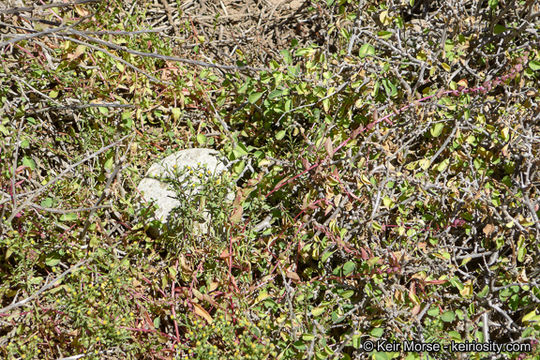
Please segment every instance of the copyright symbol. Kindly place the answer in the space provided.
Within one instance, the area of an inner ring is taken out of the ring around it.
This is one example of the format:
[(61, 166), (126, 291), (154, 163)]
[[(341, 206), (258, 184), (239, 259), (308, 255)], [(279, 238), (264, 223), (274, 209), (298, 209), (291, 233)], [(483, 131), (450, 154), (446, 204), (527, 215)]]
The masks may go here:
[(364, 342), (363, 341), (362, 348), (363, 350), (368, 352), (373, 350), (374, 349), (374, 345), (372, 341), (368, 340)]

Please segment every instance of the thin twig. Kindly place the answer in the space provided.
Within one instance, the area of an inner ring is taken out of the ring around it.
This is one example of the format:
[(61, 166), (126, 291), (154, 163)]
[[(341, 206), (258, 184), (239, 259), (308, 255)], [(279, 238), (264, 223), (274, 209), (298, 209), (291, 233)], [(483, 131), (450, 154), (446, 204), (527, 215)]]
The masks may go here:
[(43, 31), (25, 35), (17, 37), (7, 41), (0, 43), (0, 48), (4, 46), (24, 40), (28, 40), (33, 38), (47, 35), (56, 33), (65, 30), (70, 29), (80, 24), (84, 21), (94, 16), (94, 13), (86, 16), (74, 23), (70, 25), (65, 25), (60, 27), (49, 29)]
[(169, 85), (173, 85), (171, 82), (160, 80), (141, 69), (135, 66), (119, 57), (111, 53), (105, 49), (89, 43), (68, 36), (60, 35), (59, 36), (70, 41), (84, 45), (93, 49), (104, 53), (116, 60), (129, 67), (135, 71), (140, 73), (147, 77), (150, 80), (154, 82)]
[(14, 209), (8, 220), (8, 223), (12, 221), (13, 219), (19, 212), (32, 203), (33, 199), (42, 193), (48, 188), (59, 180), (68, 173), (83, 163), (91, 159), (96, 157), (102, 153), (115, 146), (121, 143), (125, 139), (130, 135), (126, 135), (119, 140), (113, 143), (102, 148), (94, 153), (87, 156), (81, 160), (75, 163), (64, 170), (54, 178), (31, 195), (30, 195), (22, 205)]
[(43, 207), (36, 204), (31, 204), (30, 206), (38, 210), (52, 213), (61, 214), (65, 214), (81, 212), (90, 211), (106, 208), (110, 208), (112, 206), (108, 205), (102, 205), (90, 207), (85, 207), (70, 209), (62, 209)]
[(17, 14), (21, 12), (31, 12), (41, 10), (45, 10), (51, 8), (57, 8), (66, 7), (88, 3), (94, 3), (102, 1), (100, 0), (78, 0), (68, 3), (60, 3), (60, 2), (48, 4), (40, 5), (29, 7), (18, 7), (5, 10), (0, 10), (0, 14)]
[(124, 164), (126, 158), (126, 154), (129, 150), (130, 146), (126, 146), (126, 153), (119, 159), (118, 163), (109, 178), (99, 198), (94, 205), (93, 208), (87, 218), (82, 232), (81, 233), (79, 239), (82, 242), (84, 239), (90, 225), (90, 221), (95, 212), (99, 205), (104, 199), (107, 192), (109, 188)]
[(85, 259), (80, 261), (62, 273), (52, 281), (48, 282), (37, 291), (28, 297), (22, 300), (0, 309), (0, 314), (3, 314), (16, 308), (24, 305), (33, 300), (47, 290), (55, 285), (63, 278), (68, 274), (73, 272), (86, 263), (88, 260)]
[(259, 71), (270, 71), (266, 68), (258, 68), (247, 66), (242, 66), (224, 65), (209, 63), (201, 61), (182, 58), (154, 53), (150, 53), (133, 50), (126, 47), (117, 45), (110, 42), (89, 36), (79, 31), (72, 29), (68, 32), (85, 38), (88, 40), (96, 42), (104, 46), (106, 46), (112, 49), (126, 52), (138, 56), (155, 58), (163, 60), (186, 63), (188, 64), (212, 68), (217, 68), (225, 70), (235, 70), (242, 71), (240, 70)]

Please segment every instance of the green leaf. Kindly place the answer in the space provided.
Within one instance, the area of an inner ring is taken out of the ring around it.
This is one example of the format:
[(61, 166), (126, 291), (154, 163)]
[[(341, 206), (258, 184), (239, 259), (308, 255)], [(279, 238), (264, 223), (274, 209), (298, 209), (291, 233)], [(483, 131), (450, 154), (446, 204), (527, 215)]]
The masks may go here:
[(75, 213), (67, 213), (62, 215), (61, 214), (60, 221), (73, 221), (77, 219), (77, 214)]
[[(451, 284), (455, 287), (460, 291), (462, 291), (464, 289), (464, 285), (461, 283), (457, 277), (455, 277), (449, 280)], [(450, 256), (449, 257), (446, 259), (450, 259)], [(449, 255), (450, 254), (446, 253), (447, 254)]]
[(455, 313), (452, 311), (447, 311), (441, 315), (441, 320), (445, 322), (453, 322), (455, 318)]
[(536, 71), (540, 70), (540, 61), (534, 60), (535, 61), (530, 61), (528, 65), (531, 70)]
[(172, 112), (173, 118), (175, 121), (179, 120), (179, 119), (181, 115), (181, 109), (179, 108), (174, 108), (170, 111)]
[(285, 63), (288, 65), (292, 64), (292, 58), (291, 53), (287, 50), (281, 50), (280, 53), (281, 54), (283, 58)]
[(369, 267), (373, 267), (374, 266), (378, 263), (380, 258), (376, 256), (377, 257), (373, 257), (368, 260), (367, 261), (367, 265), (368, 263)]
[(248, 101), (252, 104), (256, 103), (261, 97), (263, 94), (263, 92), (256, 92), (251, 94), (250, 94), (248, 98)]
[(377, 34), (380, 38), (385, 39), (389, 39), (393, 34), (392, 32), (388, 31), (379, 31)]
[(283, 139), (286, 134), (286, 130), (282, 130), (278, 132), (275, 136), (276, 139), (279, 140)]
[(298, 49), (295, 53), (295, 56), (302, 56), (310, 54), (313, 50), (310, 48), (300, 48), (302, 49)]
[(60, 261), (60, 255), (56, 252), (54, 252), (47, 255), (45, 263), (47, 265), (52, 267), (57, 265)]
[(498, 0), (488, 0), (488, 4), (491, 9), (495, 10), (499, 2)]
[(30, 169), (35, 170), (37, 166), (36, 165), (35, 161), (31, 158), (27, 156), (24, 156), (22, 160), (22, 164), (25, 166), (29, 167)]
[(430, 132), (433, 137), (437, 137), (440, 136), (444, 128), (444, 123), (438, 123), (434, 125), (430, 131)]
[(381, 87), (381, 83), (377, 80), (375, 83), (372, 93), (372, 96), (377, 96), (379, 91), (380, 85)]
[(362, 339), (361, 335), (357, 334), (352, 336), (352, 346), (356, 349), (360, 349), (360, 348), (362, 344)]
[(108, 170), (112, 170), (114, 163), (114, 159), (112, 151), (107, 157), (105, 162), (104, 164), (104, 168)]
[(494, 31), (493, 29), (494, 34), (498, 34), (502, 33), (507, 30), (505, 26), (498, 24), (494, 26)]
[(269, 94), (268, 99), (272, 100), (273, 99), (278, 97), (282, 95), (284, 91), (280, 89), (275, 89), (277, 90), (274, 90)]
[(366, 43), (362, 45), (359, 51), (359, 57), (362, 58), (363, 58), (369, 55), (374, 55), (375, 53), (375, 48), (370, 44)]
[(291, 99), (287, 99), (285, 103), (284, 109), (286, 112), (290, 111), (290, 110), (292, 106), (292, 101)]
[(317, 317), (324, 313), (327, 310), (323, 307), (316, 307), (311, 310), (311, 314), (315, 317)]
[(437, 167), (437, 171), (442, 172), (447, 168), (450, 162), (450, 160), (449, 158), (445, 158)]
[(335, 252), (331, 251), (327, 251), (325, 252), (324, 252), (321, 258), (321, 260), (323, 263), (327, 261), (326, 260)]
[(374, 337), (381, 337), (384, 333), (384, 329), (382, 328), (374, 328), (370, 331), (370, 335), (372, 335)]
[(389, 354), (385, 352), (374, 352), (373, 355), (373, 359), (378, 360), (388, 360), (392, 358), (388, 356), (390, 355)]
[(238, 90), (239, 95), (240, 94), (242, 94), (246, 93), (246, 92), (248, 88), (249, 83), (248, 82), (244, 82), (240, 87)]
[(324, 111), (328, 113), (329, 112), (330, 104), (330, 100), (331, 99), (327, 98), (323, 100), (322, 103)]
[(245, 165), (246, 165), (244, 160), (242, 160), (234, 165), (233, 169), (234, 173), (238, 175), (241, 174), (245, 167)]
[(205, 145), (207, 142), (207, 137), (203, 134), (198, 134), (196, 138), (198, 143), (200, 144), (198, 145)]
[(348, 275), (352, 273), (355, 269), (356, 267), (356, 263), (352, 261), (348, 261), (343, 265), (343, 269), (344, 275)]
[(246, 155), (248, 155), (248, 151), (245, 145), (240, 143), (239, 142), (235, 148), (234, 147), (233, 153), (235, 157), (235, 159), (237, 159)]
[(397, 95), (397, 88), (392, 82), (387, 79), (383, 79), (382, 82), (384, 88), (388, 96), (391, 97)]
[(434, 306), (430, 307), (430, 308), (427, 313), (428, 315), (434, 317), (439, 315), (439, 308), (435, 306)]
[(44, 199), (43, 199), (40, 204), (43, 207), (49, 207), (49, 208), (53, 206), (53, 199), (49, 197)]

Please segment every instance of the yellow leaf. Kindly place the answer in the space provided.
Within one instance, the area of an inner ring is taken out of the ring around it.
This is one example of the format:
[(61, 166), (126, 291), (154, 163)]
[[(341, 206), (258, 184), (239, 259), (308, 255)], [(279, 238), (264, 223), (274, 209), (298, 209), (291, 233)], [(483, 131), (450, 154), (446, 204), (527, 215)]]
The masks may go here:
[(411, 291), (409, 291), (408, 296), (409, 294), (409, 298), (414, 304), (418, 305), (420, 304), (420, 300), (416, 294), (415, 294)]
[(259, 303), (259, 302), (264, 300), (270, 297), (270, 295), (266, 292), (264, 291), (260, 293), (255, 302), (255, 303)]
[(341, 193), (340, 195), (339, 193), (333, 200), (336, 207), (340, 205), (342, 197)]
[(200, 316), (206, 320), (209, 324), (213, 324), (213, 320), (209, 313), (201, 306), (199, 304), (195, 303), (193, 303), (195, 315), (196, 314)]
[(327, 113), (329, 112), (330, 102), (329, 98), (327, 98), (322, 101), (324, 111)]
[(332, 140), (329, 138), (327, 138), (325, 142), (325, 148), (329, 157), (332, 157), (333, 155), (333, 147)]
[(384, 10), (386, 11), (381, 12), (379, 16), (379, 19), (383, 25), (387, 25), (391, 24), (392, 20), (392, 18), (388, 16), (388, 11)]
[(369, 185), (368, 186), (372, 185), (367, 176), (362, 174), (360, 177), (361, 182), (365, 185)]
[(177, 108), (173, 108), (171, 111), (173, 116), (173, 118), (175, 121), (179, 120), (179, 119), (181, 115), (181, 109)]
[(240, 203), (240, 205), (237, 205), (233, 211), (232, 216), (231, 214), (230, 220), (233, 224), (237, 223), (242, 219), (243, 211), (243, 207)]
[(89, 12), (79, 5), (75, 5), (74, 7), (77, 13), (80, 17), (84, 17), (89, 15)]
[(209, 286), (208, 292), (212, 292), (216, 290), (219, 286), (219, 283), (214, 281), (215, 282), (211, 282)]
[(468, 83), (466, 79), (463, 79), (459, 81), (458, 80), (457, 85), (467, 88), (468, 87)]
[(428, 159), (422, 159), (418, 161), (418, 163), (423, 170), (427, 170), (429, 168), (430, 164), (430, 160)]
[(296, 272), (294, 272), (290, 271), (286, 273), (286, 276), (292, 280), (296, 282), (300, 281), (300, 278)]
[(71, 60), (75, 59), (79, 57), (85, 52), (86, 48), (86, 46), (82, 45), (78, 45), (76, 48), (74, 53), (70, 56), (67, 57), (71, 59)]
[(428, 60), (427, 59), (427, 55), (425, 51), (423, 50), (421, 50), (417, 53), (416, 58), (418, 59), (422, 61)]
[(200, 300), (203, 300), (203, 294), (196, 289), (192, 289), (193, 296), (194, 294), (196, 298)]
[(451, 161), (447, 158), (446, 158), (437, 166), (437, 170), (440, 172), (443, 172), (448, 166), (450, 162)]
[(532, 311), (528, 313), (522, 318), (522, 322), (527, 325), (533, 322), (540, 322), (540, 316), (536, 314), (536, 310), (532, 310)]
[(320, 315), (326, 311), (327, 310), (323, 307), (316, 307), (311, 310), (312, 315), (316, 317)]
[(468, 280), (464, 286), (462, 290), (460, 290), (460, 294), (465, 297), (468, 297), (472, 296), (473, 292), (472, 280)]
[(487, 224), (483, 229), (483, 233), (487, 236), (488, 236), (495, 231), (495, 226), (492, 224)]

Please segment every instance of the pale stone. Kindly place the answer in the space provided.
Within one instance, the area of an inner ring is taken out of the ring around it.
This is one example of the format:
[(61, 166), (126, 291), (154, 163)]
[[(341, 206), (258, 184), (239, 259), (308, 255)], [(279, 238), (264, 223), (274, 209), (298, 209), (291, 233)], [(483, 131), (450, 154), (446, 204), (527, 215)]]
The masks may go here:
[[(197, 148), (193, 148), (176, 152), (153, 164), (149, 169), (145, 177), (139, 184), (137, 188), (141, 194), (144, 202), (158, 205), (155, 214), (155, 218), (165, 224), (170, 220), (169, 216), (172, 210), (180, 205), (180, 201), (176, 198), (176, 194), (170, 185), (162, 180), (169, 179), (177, 177), (176, 173), (185, 169), (186, 173), (180, 178), (175, 179), (183, 183), (182, 187), (193, 194), (198, 193), (198, 189), (196, 185), (200, 182), (199, 176), (199, 171), (194, 169), (202, 168), (210, 172), (212, 176), (216, 176), (227, 170), (226, 161), (220, 156), (219, 152), (211, 149)], [(208, 227), (206, 223), (198, 225), (196, 231), (204, 234), (208, 232)], [(232, 201), (234, 194), (229, 194), (228, 199)], [(208, 221), (208, 215), (203, 212), (202, 214)], [(191, 176), (188, 169), (194, 170)], [(155, 229), (151, 232), (155, 233)]]

